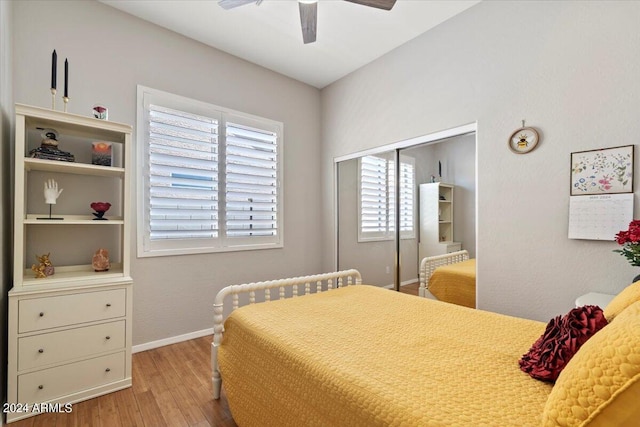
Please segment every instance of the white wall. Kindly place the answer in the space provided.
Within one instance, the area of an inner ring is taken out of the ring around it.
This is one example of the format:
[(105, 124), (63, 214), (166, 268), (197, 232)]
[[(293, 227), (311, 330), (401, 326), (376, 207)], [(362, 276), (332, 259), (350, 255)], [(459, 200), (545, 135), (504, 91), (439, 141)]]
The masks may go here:
[[(11, 280), (10, 269), (11, 263), (10, 259), (11, 251), (10, 238), (11, 240), (10, 207), (11, 207), (9, 186), (11, 181), (10, 176), (10, 164), (9, 160), (11, 156), (10, 131), (10, 117), (13, 113), (11, 83), (11, 31), (12, 27), (10, 18), (11, 10), (11, 1), (0, 0), (0, 172), (0, 198), (1, 202), (0, 215), (0, 269), (1, 273), (0, 280), (0, 403), (5, 402), (6, 397), (7, 335), (7, 294)], [(4, 415), (0, 415), (0, 426), (2, 426)]]
[[(60, 65), (68, 56), (70, 65), (69, 112), (90, 116), (92, 104), (99, 102), (109, 107), (109, 119), (134, 125), (136, 121), (136, 85), (139, 84), (283, 122), (284, 126), (284, 249), (140, 259), (133, 259), (134, 297), (133, 344), (142, 344), (212, 327), (212, 305), (214, 296), (223, 285), (321, 272), (320, 197), (320, 167), (316, 159), (320, 157), (320, 93), (316, 89), (204, 45), (94, 1), (23, 1), (14, 3), (13, 29), (15, 56), (13, 64), (15, 102), (44, 107), (50, 107), (49, 81), (51, 51), (56, 48)], [(134, 237), (131, 252), (136, 253)]]
[[(576, 296), (589, 291), (618, 292), (638, 273), (613, 251), (615, 243), (568, 240), (569, 162), (570, 152), (637, 143), (640, 132), (640, 25), (640, 2), (581, 1), (567, 2), (518, 2), (492, 1), (479, 4), (322, 90), (322, 136), (323, 212), (328, 219), (333, 207), (332, 158), (477, 121), (478, 179), (478, 304), (481, 308), (543, 320), (569, 310)], [(507, 138), (522, 122), (540, 129), (543, 141), (535, 151), (525, 155), (515, 155), (507, 148)], [(325, 247), (324, 268), (333, 265), (333, 241), (328, 237)], [(324, 223), (324, 236), (334, 235), (332, 221)]]

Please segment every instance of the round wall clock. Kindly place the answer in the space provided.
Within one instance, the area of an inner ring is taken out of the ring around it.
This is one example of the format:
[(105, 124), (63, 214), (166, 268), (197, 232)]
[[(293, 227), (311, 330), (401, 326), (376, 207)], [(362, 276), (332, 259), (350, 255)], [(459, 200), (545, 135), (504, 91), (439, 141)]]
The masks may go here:
[(539, 134), (534, 128), (530, 127), (522, 127), (513, 132), (510, 137), (508, 143), (510, 149), (515, 153), (520, 154), (524, 154), (529, 152), (536, 148), (539, 141)]

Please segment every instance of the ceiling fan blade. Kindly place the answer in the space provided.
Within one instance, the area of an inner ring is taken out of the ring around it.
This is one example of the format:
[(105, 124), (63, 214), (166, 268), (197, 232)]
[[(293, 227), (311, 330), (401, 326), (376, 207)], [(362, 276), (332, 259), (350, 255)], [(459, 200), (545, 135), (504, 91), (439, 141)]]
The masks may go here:
[(397, 0), (344, 0), (354, 3), (362, 5), (376, 8), (386, 10), (391, 10), (395, 4)]
[(219, 0), (218, 3), (222, 8), (227, 10), (248, 4), (252, 3), (256, 3), (256, 5), (258, 5), (263, 1), (261, 0)]
[(299, 2), (300, 19), (304, 44), (312, 43), (316, 41), (317, 19), (317, 3), (307, 3)]

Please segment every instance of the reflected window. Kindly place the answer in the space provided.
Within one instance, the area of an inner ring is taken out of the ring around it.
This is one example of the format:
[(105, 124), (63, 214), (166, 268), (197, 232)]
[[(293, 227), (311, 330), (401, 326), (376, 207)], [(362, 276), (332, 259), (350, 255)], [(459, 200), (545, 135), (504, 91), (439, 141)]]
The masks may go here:
[[(395, 195), (396, 191), (395, 164), (394, 160), (379, 156), (364, 156), (359, 159), (358, 186), (358, 204), (359, 218), (358, 241), (393, 240), (395, 231)], [(414, 214), (415, 200), (415, 159), (401, 155), (400, 162), (400, 210), (399, 208), (401, 238), (415, 238)]]

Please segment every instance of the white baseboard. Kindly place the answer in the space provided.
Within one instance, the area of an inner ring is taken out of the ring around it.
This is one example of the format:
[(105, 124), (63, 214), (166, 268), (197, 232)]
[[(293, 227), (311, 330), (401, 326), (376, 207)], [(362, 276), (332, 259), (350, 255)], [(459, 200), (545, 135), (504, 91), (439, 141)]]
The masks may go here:
[(197, 331), (177, 336), (167, 338), (142, 344), (132, 346), (132, 353), (140, 352), (169, 345), (209, 335), (213, 335), (213, 328)]

